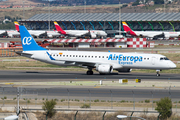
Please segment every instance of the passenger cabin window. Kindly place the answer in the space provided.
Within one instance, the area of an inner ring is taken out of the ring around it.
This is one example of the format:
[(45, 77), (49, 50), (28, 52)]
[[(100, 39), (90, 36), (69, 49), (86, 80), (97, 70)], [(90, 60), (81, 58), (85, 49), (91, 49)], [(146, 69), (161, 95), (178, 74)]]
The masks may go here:
[(98, 57), (101, 58), (101, 56)]

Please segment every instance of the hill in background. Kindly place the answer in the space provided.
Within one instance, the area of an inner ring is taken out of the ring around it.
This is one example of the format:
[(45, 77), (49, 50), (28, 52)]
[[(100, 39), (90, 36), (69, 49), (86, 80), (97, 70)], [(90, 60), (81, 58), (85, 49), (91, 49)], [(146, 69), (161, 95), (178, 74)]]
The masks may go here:
[[(0, 4), (3, 5), (22, 5), (23, 3), (23, 1), (24, 1), (24, 4), (27, 5), (34, 5), (48, 3), (48, 0), (6, 0), (7, 1), (0, 1)], [(51, 4), (65, 6), (83, 5), (84, 5), (85, 0), (49, 0)], [(99, 1), (95, 0), (86, 0), (86, 5), (104, 5), (115, 4), (119, 4), (119, 0), (97, 0)], [(135, 0), (121, 0), (121, 3), (127, 3), (137, 1)]]

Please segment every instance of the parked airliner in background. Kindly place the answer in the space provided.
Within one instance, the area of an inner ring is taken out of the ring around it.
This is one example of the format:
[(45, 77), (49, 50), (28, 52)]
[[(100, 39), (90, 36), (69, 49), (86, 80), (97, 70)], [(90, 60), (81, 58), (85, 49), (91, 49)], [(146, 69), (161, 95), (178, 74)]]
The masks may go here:
[(98, 36), (102, 37), (106, 37), (107, 35), (108, 34), (104, 31), (100, 30), (63, 30), (56, 21), (55, 23), (54, 21), (54, 24), (56, 28), (57, 31), (61, 34), (70, 36), (81, 37), (86, 35), (90, 35), (92, 39), (93, 38), (96, 38)]
[(134, 31), (128, 26), (126, 22), (122, 22), (124, 30), (127, 34), (129, 34), (133, 36), (143, 36), (152, 38), (160, 36), (162, 36), (167, 39), (169, 39), (171, 37), (179, 37), (180, 36), (180, 32), (175, 32), (171, 31), (173, 32), (167, 31)]
[[(38, 30), (28, 30), (31, 35), (37, 37), (39, 37), (41, 35), (46, 34), (46, 31)], [(15, 25), (16, 31), (19, 32), (19, 26), (20, 26), (18, 22), (15, 21), (14, 23)]]
[[(41, 35), (47, 36), (46, 35), (50, 38), (57, 37), (61, 36), (59, 35), (61, 34), (56, 31), (52, 31), (40, 30), (28, 30), (31, 35), (37, 37), (39, 37)], [(14, 23), (16, 28), (16, 31), (20, 32), (19, 31), (19, 23), (15, 21)]]
[(161, 31), (134, 31), (128, 26), (126, 22), (122, 22), (124, 30), (127, 34), (129, 34), (133, 36), (140, 36), (141, 38), (141, 36), (153, 38), (157, 36), (163, 35), (163, 32)]
[(130, 72), (132, 68), (137, 69), (153, 69), (157, 70), (157, 76), (160, 76), (159, 71), (165, 69), (171, 69), (176, 68), (176, 65), (166, 57), (162, 55), (156, 54), (150, 54), (130, 53), (106, 52), (98, 52), (78, 51), (73, 51), (53, 50), (48, 50), (42, 47), (38, 46), (34, 39), (33, 38), (24, 26), (19, 26), (20, 30), (22, 46), (23, 46), (23, 51), (21, 51), (17, 52), (17, 54), (30, 58), (38, 60), (44, 62), (48, 63), (63, 66), (61, 65), (70, 66), (76, 66), (83, 67), (88, 69), (87, 74), (88, 75), (92, 75), (93, 73), (93, 68), (101, 74), (107, 74), (113, 72), (113, 70), (116, 70), (120, 72)]

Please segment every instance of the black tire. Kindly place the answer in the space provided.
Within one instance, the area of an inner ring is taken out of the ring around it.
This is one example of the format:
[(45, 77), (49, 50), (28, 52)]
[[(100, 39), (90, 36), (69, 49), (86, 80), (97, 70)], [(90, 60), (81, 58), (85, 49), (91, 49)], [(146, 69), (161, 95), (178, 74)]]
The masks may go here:
[(161, 75), (159, 74), (156, 75), (157, 77)]
[(93, 71), (87, 71), (86, 74), (89, 75), (93, 75)]

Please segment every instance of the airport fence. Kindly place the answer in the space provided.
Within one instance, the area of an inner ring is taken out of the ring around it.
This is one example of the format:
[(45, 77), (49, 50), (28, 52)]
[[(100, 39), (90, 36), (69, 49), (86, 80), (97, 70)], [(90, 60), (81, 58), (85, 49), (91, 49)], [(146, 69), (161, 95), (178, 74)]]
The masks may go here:
[[(20, 91), (19, 93), (20, 97), (20, 106), (24, 107), (35, 106), (39, 106), (41, 107), (44, 101), (47, 100), (53, 99), (57, 100), (57, 107), (66, 108), (84, 108), (82, 107), (87, 104), (88, 108), (98, 108), (99, 106), (104, 109), (115, 109), (119, 108), (124, 109), (128, 108), (130, 110), (135, 110), (140, 107), (143, 107), (142, 111), (147, 109), (151, 110), (155, 110), (156, 105), (156, 101), (160, 101), (160, 98), (168, 97), (172, 99), (173, 103), (173, 107), (174, 111), (178, 112), (180, 107), (180, 100), (178, 95), (179, 91), (162, 90), (154, 91), (142, 91), (140, 92), (136, 90), (130, 91), (118, 91), (113, 89), (108, 91), (104, 90), (96, 89), (90, 89), (84, 90), (79, 89), (53, 88), (35, 88), (19, 87)], [(16, 105), (17, 103), (17, 88), (13, 87), (1, 87), (0, 90), (0, 94), (1, 98), (0, 102), (1, 106)]]
[(22, 48), (19, 48), (13, 47), (11, 48), (4, 48), (2, 49), (1, 47), (0, 52), (0, 57), (15, 57), (20, 56), (14, 52), (18, 51), (22, 51)]

